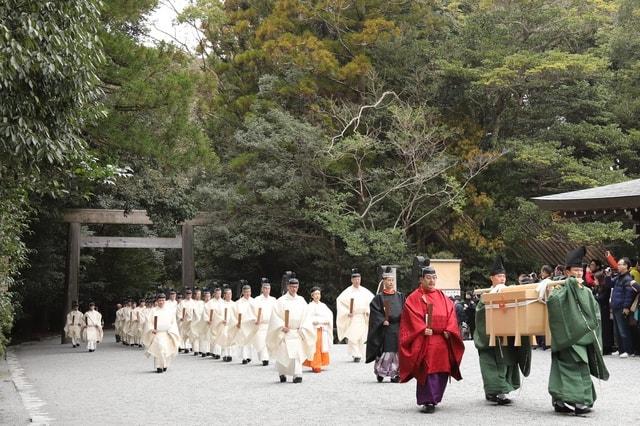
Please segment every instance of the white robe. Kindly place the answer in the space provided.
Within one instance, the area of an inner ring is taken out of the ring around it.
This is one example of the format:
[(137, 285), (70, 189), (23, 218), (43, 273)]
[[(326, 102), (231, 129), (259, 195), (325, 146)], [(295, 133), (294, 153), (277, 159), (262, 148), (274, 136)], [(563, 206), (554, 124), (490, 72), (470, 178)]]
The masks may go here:
[(211, 340), (210, 331), (211, 327), (209, 323), (212, 319), (213, 300), (211, 299), (207, 302), (203, 301), (197, 301), (195, 306), (194, 315), (194, 319), (191, 324), (191, 331), (194, 342), (198, 342), (197, 346), (198, 352), (205, 353), (211, 352), (210, 344)]
[[(247, 346), (251, 345), (255, 336), (257, 329), (255, 322), (256, 318), (253, 311), (253, 298), (247, 298), (242, 297), (236, 301), (236, 328), (238, 329), (235, 335), (234, 344), (240, 346)], [(240, 319), (240, 323), (238, 323), (238, 319)]]
[(322, 302), (311, 301), (308, 308), (309, 310), (308, 315), (311, 322), (316, 329), (321, 329), (322, 345), (323, 352), (328, 352), (333, 343), (333, 312), (329, 309), (327, 305)]
[[(366, 340), (368, 332), (369, 310), (370, 301), (375, 297), (369, 290), (362, 286), (358, 288), (350, 286), (341, 293), (336, 300), (337, 308), (337, 314), (336, 321), (338, 337), (339, 341), (347, 337), (350, 343), (359, 344), (363, 344)], [(349, 318), (351, 298), (353, 301), (353, 316)]]
[(80, 340), (81, 336), (82, 328), (84, 324), (84, 316), (79, 310), (73, 310), (68, 313), (64, 329), (66, 336), (71, 339)]
[(216, 343), (217, 337), (217, 332), (218, 328), (216, 326), (216, 310), (221, 303), (222, 305), (223, 299), (221, 298), (217, 298), (213, 297), (211, 301), (211, 308), (213, 309), (213, 313), (211, 323), (209, 326), (209, 336), (211, 351), (214, 356), (216, 355), (220, 356), (222, 353), (222, 349), (220, 345)]
[(194, 312), (196, 301), (192, 299), (183, 299), (178, 305), (176, 312), (180, 334), (181, 337), (185, 346), (187, 341), (192, 344), (192, 340), (191, 323), (194, 318)]
[(141, 343), (142, 338), (148, 319), (150, 309), (146, 307), (141, 307), (137, 308), (138, 310), (138, 314), (137, 316), (138, 320), (136, 333), (136, 337)]
[(255, 297), (253, 305), (254, 314), (257, 319), (260, 315), (258, 326), (253, 341), (253, 345), (258, 353), (262, 352), (266, 347), (266, 340), (269, 323), (273, 310), (277, 302), (276, 298), (272, 296), (265, 297), (262, 295)]
[[(238, 330), (236, 326), (237, 322), (237, 317), (236, 302), (222, 300), (217, 305), (214, 311), (215, 325), (214, 323), (215, 344), (218, 345), (224, 349), (227, 349), (233, 346), (235, 342), (235, 336)], [(225, 316), (225, 309), (226, 311), (226, 324), (223, 323)]]
[(94, 310), (93, 311), (89, 310), (84, 315), (84, 321), (85, 327), (82, 333), (83, 340), (87, 342), (101, 342), (103, 338), (102, 316), (99, 312)]
[[(292, 296), (288, 292), (278, 299), (270, 319), (266, 342), (269, 352), (276, 361), (279, 374), (294, 376), (298, 374), (301, 364), (307, 359), (314, 355), (316, 339), (316, 331), (311, 322), (307, 304), (301, 296)], [(289, 330), (286, 334), (282, 329), (285, 325), (285, 311), (289, 311)]]
[[(177, 355), (180, 338), (178, 331), (175, 315), (175, 311), (170, 307), (165, 306), (162, 308), (156, 307), (151, 309), (149, 316), (149, 321), (145, 322), (145, 327), (143, 335), (143, 342), (146, 348), (145, 355), (154, 357), (156, 367), (161, 368), (167, 368), (172, 358)], [(156, 320), (157, 316), (157, 327), (155, 335), (153, 332)]]
[(133, 308), (129, 307), (130, 306), (125, 306), (122, 313), (123, 317), (122, 330), (122, 334), (123, 340), (127, 343), (131, 343), (131, 337), (130, 333), (131, 321)]
[(206, 321), (204, 309), (205, 309), (205, 304), (203, 300), (194, 300), (193, 309), (193, 314), (190, 326), (190, 333), (194, 338), (198, 338), (200, 334), (200, 327), (203, 320)]
[(123, 333), (124, 321), (124, 306), (116, 311), (115, 330), (115, 332), (117, 335), (122, 337)]
[(174, 312), (174, 313), (177, 311), (178, 303), (177, 301), (168, 299), (165, 302), (164, 308), (175, 311)]
[(130, 326), (130, 334), (136, 344), (139, 343), (142, 335), (142, 327), (144, 326), (143, 307), (139, 306), (132, 310), (132, 320)]

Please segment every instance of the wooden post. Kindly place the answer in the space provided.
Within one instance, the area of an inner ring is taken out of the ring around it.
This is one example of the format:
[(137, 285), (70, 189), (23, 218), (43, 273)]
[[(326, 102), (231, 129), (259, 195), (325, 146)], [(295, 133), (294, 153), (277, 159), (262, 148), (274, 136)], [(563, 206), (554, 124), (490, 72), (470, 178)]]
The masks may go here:
[[(70, 311), (72, 302), (75, 300), (79, 302), (78, 297), (79, 292), (78, 285), (78, 281), (80, 262), (80, 235), (81, 223), (73, 222), (69, 224), (69, 231), (67, 245), (66, 274), (66, 293), (65, 308), (63, 313), (64, 321), (66, 321), (66, 314)], [(61, 343), (64, 344), (68, 342), (63, 330), (61, 336)]]
[(518, 298), (514, 300), (515, 306), (515, 315), (516, 329), (515, 333), (514, 346), (521, 346), (520, 322), (519, 313)]
[(193, 224), (184, 223), (182, 226), (182, 282), (184, 287), (193, 287), (195, 278), (194, 252), (193, 251)]

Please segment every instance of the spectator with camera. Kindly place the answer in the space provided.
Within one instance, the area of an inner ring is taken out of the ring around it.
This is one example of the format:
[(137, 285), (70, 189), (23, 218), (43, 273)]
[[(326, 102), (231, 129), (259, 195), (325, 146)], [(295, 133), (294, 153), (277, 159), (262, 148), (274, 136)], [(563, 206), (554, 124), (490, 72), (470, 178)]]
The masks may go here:
[(595, 281), (594, 275), (601, 270), (601, 263), (596, 259), (591, 259), (590, 263), (585, 267), (584, 278), (586, 285), (591, 288), (594, 288), (596, 284)]

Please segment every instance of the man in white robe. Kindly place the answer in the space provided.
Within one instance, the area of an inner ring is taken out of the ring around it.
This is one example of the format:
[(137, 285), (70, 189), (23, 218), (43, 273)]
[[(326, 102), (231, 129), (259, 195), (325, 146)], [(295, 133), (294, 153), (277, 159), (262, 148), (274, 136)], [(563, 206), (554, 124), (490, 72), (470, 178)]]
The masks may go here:
[(308, 315), (308, 306), (303, 297), (297, 295), (299, 284), (298, 280), (293, 273), (288, 282), (288, 292), (278, 299), (271, 316), (267, 336), (267, 345), (269, 352), (276, 362), (277, 369), (279, 373), (280, 382), (286, 382), (288, 375), (293, 377), (293, 383), (302, 383), (302, 365), (305, 360), (313, 356), (316, 340), (316, 331)]
[(82, 337), (87, 343), (87, 348), (89, 352), (95, 352), (98, 343), (102, 341), (103, 337), (102, 316), (99, 312), (95, 310), (95, 303), (91, 302), (89, 305), (89, 310), (84, 315)]
[[(144, 347), (144, 340), (143, 338), (145, 329), (147, 328), (147, 324), (150, 320), (152, 309), (157, 306), (155, 299), (155, 297), (148, 297), (145, 304), (145, 308), (143, 312), (144, 318), (144, 324), (142, 328), (141, 335), (141, 342)], [(166, 305), (166, 300), (165, 302), (165, 307)]]
[(231, 288), (225, 287), (223, 291), (223, 296), (222, 301), (218, 304), (214, 313), (215, 318), (214, 331), (216, 338), (215, 343), (221, 347), (221, 354), (223, 362), (232, 362), (232, 351), (235, 341), (235, 336), (237, 332), (237, 317), (236, 304), (232, 299), (232, 292)]
[(72, 310), (68, 313), (64, 329), (66, 336), (71, 339), (73, 349), (74, 348), (79, 347), (81, 338), (84, 316), (78, 309), (78, 304), (75, 300), (72, 304)]
[(140, 299), (138, 306), (134, 309), (134, 313), (133, 336), (133, 344), (139, 347), (142, 347), (142, 335), (144, 330), (146, 318), (146, 299)]
[(166, 305), (166, 295), (162, 293), (157, 296), (157, 307), (153, 308), (150, 313), (148, 322), (146, 322), (143, 337), (144, 344), (146, 348), (146, 356), (154, 356), (154, 365), (157, 373), (166, 372), (171, 360), (178, 354), (179, 336), (178, 329), (176, 321), (175, 312), (172, 307)]
[(243, 365), (251, 363), (253, 349), (252, 344), (257, 329), (256, 320), (253, 310), (253, 299), (251, 296), (251, 287), (246, 283), (242, 288), (242, 296), (236, 303), (236, 328), (238, 329), (235, 335), (235, 344), (238, 348), (242, 361)]
[(192, 289), (186, 289), (185, 294), (185, 298), (178, 304), (177, 313), (178, 324), (180, 332), (181, 341), (181, 347), (180, 351), (187, 354), (193, 350), (191, 338), (191, 323), (194, 318), (194, 312), (195, 302), (192, 298)]
[(272, 312), (277, 302), (276, 297), (270, 296), (271, 286), (267, 278), (261, 278), (261, 294), (254, 299), (253, 307), (256, 320), (257, 329), (253, 341), (253, 346), (257, 353), (259, 359), (264, 367), (269, 364), (269, 353), (266, 344), (266, 340), (269, 323)]
[(213, 319), (213, 306), (211, 300), (211, 294), (210, 290), (205, 288), (202, 292), (204, 297), (204, 299), (197, 303), (195, 309), (195, 317), (192, 323), (191, 329), (194, 340), (194, 342), (197, 341), (198, 352), (202, 357), (211, 356), (210, 339), (210, 326)]
[(127, 337), (127, 341), (130, 347), (136, 346), (135, 339), (135, 334), (137, 327), (137, 319), (136, 315), (137, 303), (133, 301), (130, 308), (128, 316), (126, 320), (125, 331)]
[(370, 303), (374, 296), (369, 290), (361, 286), (361, 276), (357, 269), (352, 269), (351, 280), (352, 285), (344, 290), (336, 299), (337, 309), (336, 323), (339, 341), (348, 338), (348, 351), (354, 362), (360, 362), (365, 352), (365, 345), (368, 332), (369, 310)]
[(129, 298), (122, 310), (121, 337), (122, 343), (127, 346), (130, 344), (128, 336), (128, 329), (130, 322), (133, 301)]
[(122, 341), (122, 328), (124, 320), (123, 315), (123, 305), (119, 303), (116, 306), (115, 323), (114, 321), (115, 335), (116, 343), (118, 343)]
[(204, 314), (204, 302), (202, 299), (202, 293), (200, 288), (196, 287), (195, 286), (193, 294), (193, 311), (192, 320), (189, 329), (189, 339), (191, 343), (193, 348), (194, 356), (199, 356), (202, 351), (200, 347), (200, 336), (198, 324), (200, 323)]
[(213, 314), (211, 322), (209, 324), (209, 336), (211, 348), (212, 356), (213, 359), (217, 360), (221, 358), (222, 350), (221, 346), (217, 343), (217, 331), (218, 331), (216, 315), (217, 310), (222, 303), (222, 288), (216, 285), (215, 289), (214, 287), (213, 297), (210, 303)]
[(170, 289), (169, 294), (169, 299), (166, 300), (164, 306), (169, 309), (173, 310), (174, 312), (177, 311), (178, 304), (176, 291), (174, 289)]

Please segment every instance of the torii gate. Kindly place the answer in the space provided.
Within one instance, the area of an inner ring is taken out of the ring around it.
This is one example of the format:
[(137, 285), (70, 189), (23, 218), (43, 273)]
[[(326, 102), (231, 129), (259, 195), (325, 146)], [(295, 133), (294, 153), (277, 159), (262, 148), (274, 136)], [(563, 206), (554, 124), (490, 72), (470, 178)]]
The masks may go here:
[[(72, 301), (78, 300), (79, 290), (78, 282), (80, 261), (80, 248), (149, 248), (182, 249), (182, 282), (185, 287), (193, 287), (195, 276), (193, 245), (193, 227), (213, 223), (211, 217), (205, 212), (198, 213), (193, 219), (181, 223), (181, 233), (172, 238), (148, 237), (81, 236), (81, 224), (121, 224), (154, 225), (145, 210), (133, 210), (129, 211), (109, 209), (70, 209), (64, 211), (63, 222), (69, 224), (68, 244), (66, 262), (66, 294), (64, 316), (70, 311)], [(62, 343), (65, 343), (65, 337), (63, 332), (62, 337)]]

